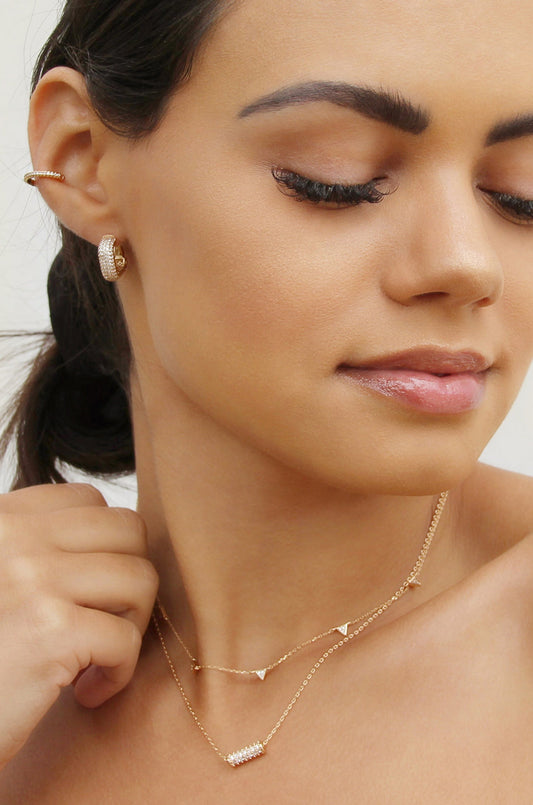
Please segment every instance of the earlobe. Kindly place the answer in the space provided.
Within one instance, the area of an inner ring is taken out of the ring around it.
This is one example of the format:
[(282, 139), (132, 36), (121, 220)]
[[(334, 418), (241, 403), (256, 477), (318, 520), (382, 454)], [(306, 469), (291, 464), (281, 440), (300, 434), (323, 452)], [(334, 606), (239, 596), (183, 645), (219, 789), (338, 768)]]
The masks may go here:
[(78, 72), (68, 67), (56, 67), (45, 74), (32, 95), (28, 128), (30, 149), (35, 170), (53, 171), (65, 175), (64, 183), (39, 181), (39, 189), (44, 199), (63, 225), (81, 237), (97, 245), (104, 231), (114, 231), (120, 236), (120, 226), (110, 206), (108, 194), (99, 177), (99, 166), (109, 140), (114, 136), (98, 118), (91, 105), (83, 76)]

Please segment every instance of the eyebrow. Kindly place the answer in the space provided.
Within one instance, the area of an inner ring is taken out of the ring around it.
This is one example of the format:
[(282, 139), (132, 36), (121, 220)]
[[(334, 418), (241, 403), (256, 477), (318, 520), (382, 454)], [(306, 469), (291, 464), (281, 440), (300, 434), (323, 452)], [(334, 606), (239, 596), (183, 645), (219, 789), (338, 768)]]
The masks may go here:
[[(421, 134), (428, 128), (431, 118), (429, 112), (417, 105), (413, 104), (399, 93), (341, 82), (315, 81), (289, 86), (273, 92), (260, 98), (241, 109), (237, 117), (245, 118), (257, 113), (273, 111), (300, 104), (324, 101), (343, 107), (411, 134)], [(499, 123), (490, 130), (485, 141), (486, 148), (507, 141), (533, 135), (533, 114), (526, 114)]]
[(398, 93), (340, 82), (316, 81), (298, 84), (286, 87), (260, 98), (241, 109), (238, 118), (245, 118), (257, 113), (261, 113), (306, 103), (325, 101), (341, 107), (350, 109), (367, 117), (387, 124), (408, 133), (421, 134), (430, 124), (430, 113), (413, 104)]
[(496, 125), (489, 133), (486, 140), (486, 146), (491, 146), (502, 142), (527, 136), (533, 135), (533, 114), (518, 116), (511, 120), (502, 122)]

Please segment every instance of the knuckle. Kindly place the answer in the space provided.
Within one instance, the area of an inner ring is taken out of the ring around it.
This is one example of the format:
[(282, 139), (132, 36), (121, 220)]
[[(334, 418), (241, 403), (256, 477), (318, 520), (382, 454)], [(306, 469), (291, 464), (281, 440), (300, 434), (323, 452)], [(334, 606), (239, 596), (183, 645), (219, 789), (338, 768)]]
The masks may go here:
[(136, 512), (127, 508), (116, 507), (112, 510), (120, 520), (127, 532), (135, 537), (136, 541), (144, 554), (147, 549), (147, 532), (146, 525), (143, 518)]
[(4, 572), (14, 586), (31, 593), (35, 592), (42, 584), (44, 574), (42, 564), (38, 561), (36, 557), (30, 555), (17, 553), (11, 556), (5, 565)]
[(79, 482), (69, 484), (69, 489), (80, 498), (83, 505), (107, 506), (106, 500), (101, 492), (91, 484)]
[(3, 549), (10, 548), (14, 550), (21, 547), (32, 526), (31, 518), (27, 516), (19, 514), (4, 513), (0, 515), (0, 545)]
[(143, 578), (147, 586), (149, 594), (155, 594), (159, 586), (159, 576), (156, 569), (149, 559), (140, 559)]
[(129, 620), (124, 620), (124, 622), (127, 626), (128, 635), (128, 639), (130, 644), (132, 655), (136, 657), (139, 653), (141, 649), (142, 641), (142, 635), (138, 627), (133, 621)]
[(135, 586), (135, 594), (139, 604), (146, 599), (152, 601), (155, 597), (159, 584), (159, 577), (155, 568), (149, 560), (144, 558), (135, 557), (134, 562), (131, 566), (133, 574), (132, 580)]
[(10, 513), (14, 511), (23, 511), (23, 508), (28, 499), (28, 496), (32, 494), (32, 487), (19, 489), (9, 492), (0, 494), (0, 513), (3, 512)]
[(63, 639), (75, 629), (75, 615), (74, 608), (60, 599), (48, 596), (33, 596), (28, 603), (25, 613), (27, 627), (30, 633), (43, 642), (55, 641), (59, 638)]

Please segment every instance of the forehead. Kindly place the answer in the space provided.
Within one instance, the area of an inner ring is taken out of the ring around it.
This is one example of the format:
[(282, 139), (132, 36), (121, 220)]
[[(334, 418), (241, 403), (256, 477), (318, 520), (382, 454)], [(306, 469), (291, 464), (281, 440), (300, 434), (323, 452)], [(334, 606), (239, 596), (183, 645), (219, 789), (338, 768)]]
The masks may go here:
[(487, 120), (530, 111), (533, 104), (533, 3), (529, 0), (514, 0), (510, 4), (497, 0), (326, 0), (235, 0), (212, 33), (198, 59), (193, 82), (203, 88), (213, 103), (234, 104), (235, 111), (246, 102), (287, 84), (312, 80), (334, 80), (397, 89), (438, 114), (440, 106), (445, 113), (451, 104), (467, 117), (486, 113)]

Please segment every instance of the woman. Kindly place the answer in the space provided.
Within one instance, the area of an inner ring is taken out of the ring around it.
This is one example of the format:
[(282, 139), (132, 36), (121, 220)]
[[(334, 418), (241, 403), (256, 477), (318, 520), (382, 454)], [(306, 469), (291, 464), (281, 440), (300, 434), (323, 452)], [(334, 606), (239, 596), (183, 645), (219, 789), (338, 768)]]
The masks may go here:
[[(63, 226), (64, 248), (52, 268), (48, 287), (55, 338), (41, 357), (17, 413), (20, 464), (16, 490), (1, 500), (2, 760), (0, 803), (332, 802), (527, 803), (533, 791), (531, 718), (532, 714), (532, 480), (477, 464), (478, 455), (512, 405), (533, 353), (533, 135), (531, 5), (521, 0), (504, 9), (497, 0), (478, 3), (345, 0), (194, 2), (69, 0), (58, 28), (42, 54), (31, 104), (30, 141), (36, 186)], [(56, 458), (100, 474), (137, 470), (139, 489), (138, 513), (109, 508), (92, 486), (62, 485)]]

